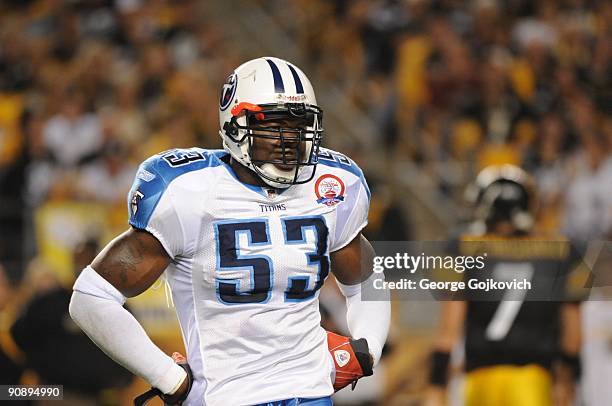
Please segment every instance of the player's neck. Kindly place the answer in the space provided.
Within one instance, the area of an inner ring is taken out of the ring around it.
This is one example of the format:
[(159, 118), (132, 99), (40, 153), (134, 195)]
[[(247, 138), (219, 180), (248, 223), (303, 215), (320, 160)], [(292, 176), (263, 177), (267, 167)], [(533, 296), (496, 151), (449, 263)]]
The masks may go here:
[(229, 164), (239, 181), (246, 184), (257, 186), (267, 186), (265, 182), (258, 176), (252, 171), (237, 161), (232, 157), (230, 157)]

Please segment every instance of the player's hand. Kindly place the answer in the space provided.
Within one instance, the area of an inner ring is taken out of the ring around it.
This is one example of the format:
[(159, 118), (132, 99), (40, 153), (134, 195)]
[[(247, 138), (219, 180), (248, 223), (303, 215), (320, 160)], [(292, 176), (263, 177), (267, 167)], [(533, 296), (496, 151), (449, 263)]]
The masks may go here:
[(576, 397), (575, 377), (572, 373), (566, 366), (561, 364), (555, 366), (555, 382), (553, 390), (555, 405), (560, 406), (574, 406)]
[(153, 388), (134, 399), (134, 406), (140, 406), (144, 405), (155, 396), (159, 396), (164, 401), (164, 405), (169, 406), (180, 406), (184, 402), (188, 395), (193, 382), (193, 375), (185, 357), (181, 354), (175, 351), (172, 355), (173, 360), (186, 371), (187, 375), (176, 392), (170, 395), (164, 394), (157, 388)]
[(575, 388), (573, 383), (556, 383), (554, 389), (554, 393), (555, 405), (560, 406), (573, 406), (575, 403), (576, 395)]
[(190, 368), (185, 357), (181, 354), (175, 351), (172, 355), (173, 360), (179, 365), (183, 367), (186, 370), (187, 374), (181, 385), (174, 394), (170, 395), (166, 395), (162, 396), (162, 398), (166, 404), (173, 405), (180, 405), (186, 399), (192, 383), (193, 379), (192, 373)]
[(367, 341), (363, 339), (354, 340), (349, 337), (342, 336), (328, 331), (327, 336), (328, 349), (334, 362), (336, 371), (333, 386), (336, 392), (351, 384), (353, 389), (359, 379), (365, 376), (369, 376), (373, 374), (373, 358), (369, 351)]
[(444, 406), (446, 403), (446, 388), (430, 385), (426, 390), (424, 396), (423, 402), (423, 406)]

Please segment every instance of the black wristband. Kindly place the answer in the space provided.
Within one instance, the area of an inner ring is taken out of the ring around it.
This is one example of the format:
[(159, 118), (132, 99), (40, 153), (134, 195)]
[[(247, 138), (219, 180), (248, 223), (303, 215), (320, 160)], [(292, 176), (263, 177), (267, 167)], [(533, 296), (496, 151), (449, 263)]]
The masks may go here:
[(559, 359), (562, 364), (569, 369), (571, 373), (574, 380), (578, 380), (580, 378), (582, 370), (581, 365), (581, 360), (578, 354), (569, 354), (563, 351), (561, 351)]
[(431, 358), (431, 369), (429, 379), (429, 384), (437, 386), (446, 386), (448, 381), (448, 369), (450, 361), (450, 353), (441, 351), (434, 351)]

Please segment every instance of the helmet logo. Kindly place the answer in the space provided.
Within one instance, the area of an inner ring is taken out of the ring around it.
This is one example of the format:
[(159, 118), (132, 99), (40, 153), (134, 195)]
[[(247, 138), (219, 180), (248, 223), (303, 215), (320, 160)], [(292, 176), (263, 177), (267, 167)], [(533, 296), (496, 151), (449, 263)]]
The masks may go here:
[(219, 104), (220, 102), (220, 110), (223, 111), (227, 109), (231, 103), (233, 99), (236, 92), (238, 79), (237, 80), (237, 75), (238, 74), (234, 73), (229, 76), (227, 80), (222, 89)]
[(345, 186), (342, 180), (337, 176), (329, 174), (326, 174), (319, 177), (315, 183), (315, 193), (317, 197), (316, 202), (330, 207), (344, 201), (345, 197), (344, 194), (345, 190)]

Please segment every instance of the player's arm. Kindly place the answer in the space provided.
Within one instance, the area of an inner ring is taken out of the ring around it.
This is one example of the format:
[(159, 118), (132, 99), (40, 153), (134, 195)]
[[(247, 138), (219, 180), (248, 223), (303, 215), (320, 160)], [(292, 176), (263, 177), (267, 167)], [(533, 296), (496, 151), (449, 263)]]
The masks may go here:
[(561, 320), (560, 349), (561, 349), (560, 360), (560, 364), (557, 369), (557, 375), (555, 392), (556, 404), (561, 406), (572, 405), (575, 398), (575, 382), (580, 378), (581, 370), (580, 356), (581, 340), (581, 328), (580, 303), (564, 303), (561, 308), (560, 316)]
[[(371, 264), (373, 263), (374, 251), (368, 240), (360, 232), (349, 244), (337, 251), (331, 253), (331, 259), (332, 271), (336, 278), (341, 292), (346, 297), (348, 326), (351, 335), (354, 339), (365, 338), (372, 356), (374, 365), (378, 363), (387, 337), (390, 321), (390, 300), (372, 301), (361, 301), (361, 283), (371, 276)], [(369, 269), (369, 272), (361, 271)]]
[[(330, 240), (330, 249), (331, 270), (337, 280), (339, 289), (346, 299), (347, 313), (347, 324), (351, 338), (336, 335), (328, 332), (328, 346), (335, 364), (335, 375), (334, 388), (338, 390), (362, 377), (373, 374), (372, 368), (379, 362), (389, 329), (390, 319), (390, 302), (387, 297), (377, 301), (361, 301), (361, 288), (372, 281), (365, 280), (371, 278), (374, 253), (372, 246), (360, 232), (367, 225), (370, 194), (366, 181), (356, 163), (345, 158), (343, 162), (349, 162), (353, 176), (343, 173), (342, 176), (346, 175), (346, 199), (336, 206), (336, 222)], [(348, 357), (341, 351), (348, 346), (355, 356)], [(358, 366), (345, 361), (355, 358), (359, 361)], [(387, 295), (389, 291), (381, 291)], [(377, 275), (378, 279), (384, 275)]]
[(182, 395), (186, 390), (188, 382), (186, 369), (178, 365), (152, 342), (136, 319), (123, 307), (126, 297), (136, 296), (146, 290), (164, 271), (171, 260), (159, 241), (152, 235), (145, 231), (132, 228), (111, 241), (94, 260), (81, 274), (75, 284), (69, 310), (72, 318), (101, 349), (116, 361), (134, 373), (144, 378), (153, 386), (165, 394)]
[(451, 352), (463, 334), (464, 324), (467, 306), (465, 301), (445, 301), (441, 303), (441, 310), (439, 327), (431, 359), (429, 381), (429, 385), (426, 392), (426, 405), (440, 405), (445, 403), (446, 384), (447, 385)]
[[(562, 305), (561, 312), (561, 348), (564, 354), (568, 357), (579, 357), (582, 339), (581, 332), (581, 328), (580, 303), (566, 303)], [(574, 374), (579, 375), (579, 368), (575, 368)]]
[(146, 231), (130, 228), (107, 245), (94, 260), (91, 265), (92, 268), (126, 297), (134, 297), (148, 289), (161, 275), (172, 261), (156, 237)]

